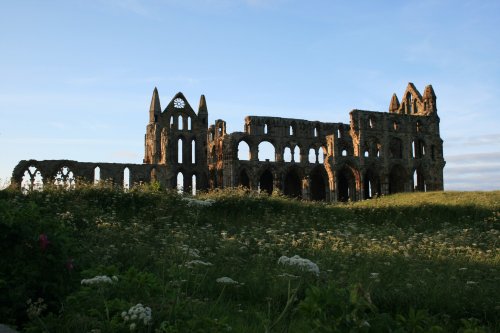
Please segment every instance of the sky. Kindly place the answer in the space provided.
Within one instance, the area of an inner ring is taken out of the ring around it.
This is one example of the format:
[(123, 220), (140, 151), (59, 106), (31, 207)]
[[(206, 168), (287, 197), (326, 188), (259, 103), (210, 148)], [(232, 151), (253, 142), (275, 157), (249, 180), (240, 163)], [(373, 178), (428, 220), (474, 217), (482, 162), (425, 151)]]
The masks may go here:
[(7, 184), (15, 164), (24, 159), (70, 159), (85, 162), (117, 162), (142, 163), (144, 151), (144, 135), (153, 88), (158, 87), (162, 109), (179, 90), (183, 93), (196, 111), (201, 93), (206, 96), (210, 123), (224, 118), (229, 132), (243, 130), (245, 115), (272, 116), (348, 123), (351, 109), (387, 111), (392, 94), (401, 96), (410, 81), (422, 92), (428, 83), (435, 89), (445, 156), (444, 183), (446, 190), (500, 190), (500, 112), (497, 99), (500, 94), (500, 0), (343, 1), (255, 0), (34, 0), (16, 1), (0, 0), (0, 184)]

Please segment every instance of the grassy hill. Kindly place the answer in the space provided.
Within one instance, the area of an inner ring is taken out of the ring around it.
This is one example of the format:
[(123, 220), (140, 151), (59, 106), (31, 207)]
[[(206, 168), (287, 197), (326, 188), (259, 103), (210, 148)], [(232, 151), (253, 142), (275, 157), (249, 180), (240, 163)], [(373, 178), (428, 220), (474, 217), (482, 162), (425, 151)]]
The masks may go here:
[(436, 331), (487, 332), (500, 330), (500, 261), (499, 244), (500, 192), (441, 192), (400, 194), (356, 203), (338, 204), (304, 202), (278, 197), (261, 196), (241, 190), (219, 191), (190, 198), (145, 187), (126, 193), (114, 189), (90, 187), (67, 191), (55, 189), (24, 194), (8, 190), (0, 191), (0, 321), (30, 332), (219, 332), (229, 330), (236, 332), (419, 332)]

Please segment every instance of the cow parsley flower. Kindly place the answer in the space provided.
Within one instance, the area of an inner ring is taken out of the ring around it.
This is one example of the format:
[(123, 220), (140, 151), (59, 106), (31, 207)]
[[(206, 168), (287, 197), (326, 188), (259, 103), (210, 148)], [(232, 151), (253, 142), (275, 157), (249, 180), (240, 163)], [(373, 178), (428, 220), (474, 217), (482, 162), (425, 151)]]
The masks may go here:
[(127, 311), (122, 311), (121, 315), (124, 320), (124, 322), (131, 321), (130, 328), (131, 331), (135, 330), (137, 324), (132, 321), (137, 321), (137, 323), (141, 323), (141, 322), (145, 325), (149, 325), (152, 321), (152, 312), (150, 307), (145, 307), (140, 303), (133, 306)]
[(180, 248), (179, 249), (187, 255), (193, 258), (200, 258), (199, 252), (200, 251), (194, 248), (190, 248), (190, 247), (186, 245), (182, 245), (178, 247)]
[(88, 279), (82, 279), (81, 282), (82, 285), (89, 285), (105, 283), (113, 283), (113, 282), (118, 280), (119, 279), (115, 276), (111, 277), (111, 278), (105, 275), (101, 275)]
[(292, 257), (282, 256), (278, 259), (278, 264), (293, 266), (297, 267), (302, 270), (310, 272), (318, 276), (320, 272), (318, 265), (308, 259), (302, 258), (300, 256), (296, 255)]
[(192, 260), (187, 262), (183, 265), (189, 268), (192, 268), (196, 266), (213, 266), (213, 264), (209, 262), (205, 262), (200, 260)]
[(228, 277), (220, 277), (222, 278), (217, 278), (216, 281), (217, 283), (226, 284), (239, 284), (238, 282)]

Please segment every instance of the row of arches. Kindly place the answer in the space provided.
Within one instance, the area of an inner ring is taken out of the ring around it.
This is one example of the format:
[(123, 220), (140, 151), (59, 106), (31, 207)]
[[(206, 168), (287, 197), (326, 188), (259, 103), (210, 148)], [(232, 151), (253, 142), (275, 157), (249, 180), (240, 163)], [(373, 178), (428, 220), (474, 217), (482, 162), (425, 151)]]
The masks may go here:
[(343, 202), (367, 199), (381, 195), (412, 191), (428, 191), (427, 176), (421, 167), (414, 168), (412, 176), (403, 166), (398, 164), (391, 167), (387, 173), (381, 172), (376, 167), (370, 167), (360, 172), (357, 168), (349, 164), (345, 164), (332, 172), (332, 182), (330, 183), (329, 177), (323, 168), (319, 167), (314, 168), (309, 174), (305, 175), (303, 169), (296, 167), (292, 167), (283, 172), (279, 172), (272, 168), (264, 168), (256, 174), (252, 174), (245, 166), (238, 171), (237, 185), (258, 190), (270, 194), (276, 189), (281, 190), (286, 196), (302, 198), (305, 193), (308, 199), (315, 200), (326, 200), (329, 192), (335, 192), (334, 200)]
[[(24, 172), (20, 182), (21, 190), (25, 192), (34, 190), (39, 191), (43, 190), (44, 186), (53, 185), (64, 188), (69, 189), (75, 188), (78, 176), (67, 166), (62, 167), (52, 176), (44, 174), (35, 166), (31, 164)], [(111, 180), (122, 185), (125, 190), (131, 189), (131, 172), (129, 168), (125, 167), (122, 172), (122, 178), (117, 178), (116, 172)], [(91, 183), (96, 185), (105, 180), (101, 178), (101, 171), (99, 166), (96, 166), (92, 172), (93, 176)]]
[[(263, 161), (276, 162), (277, 157), (276, 150), (273, 144), (267, 141), (263, 141), (259, 143), (255, 152), (257, 156), (255, 157), (259, 161)], [(283, 162), (301, 162), (301, 152), (302, 148), (298, 145), (285, 146), (281, 154)], [(310, 148), (307, 152), (307, 161), (310, 163), (324, 163), (325, 150), (322, 146), (317, 148)], [(246, 141), (243, 140), (239, 142), (237, 149), (237, 156), (239, 161), (248, 161), (252, 159), (252, 153), (250, 147)]]
[(192, 174), (190, 178), (189, 177), (185, 177), (183, 172), (179, 171), (177, 174), (176, 179), (176, 188), (178, 193), (190, 192), (194, 197), (197, 193), (197, 178), (198, 178), (196, 174)]
[(182, 164), (187, 163), (196, 164), (196, 140), (194, 139), (191, 140), (191, 143), (188, 147), (185, 142), (187, 140), (182, 137), (180, 137), (177, 141), (177, 157), (174, 159), (176, 160), (178, 164)]
[[(177, 115), (179, 116), (170, 116), (169, 123), (170, 128), (172, 128), (178, 130), (184, 130), (191, 131), (192, 129), (192, 118), (189, 116)], [(176, 127), (173, 125), (177, 125)]]
[(279, 188), (285, 195), (294, 198), (303, 198), (303, 187), (307, 187), (310, 199), (318, 201), (322, 200), (326, 200), (327, 187), (326, 185), (328, 181), (326, 173), (323, 168), (319, 167), (315, 168), (305, 177), (302, 171), (298, 168), (291, 167), (283, 173), (279, 173), (268, 168), (264, 169), (258, 174), (254, 176), (250, 174), (245, 168), (240, 169), (238, 176), (238, 185), (249, 188), (255, 188), (260, 192), (272, 194), (274, 190)]

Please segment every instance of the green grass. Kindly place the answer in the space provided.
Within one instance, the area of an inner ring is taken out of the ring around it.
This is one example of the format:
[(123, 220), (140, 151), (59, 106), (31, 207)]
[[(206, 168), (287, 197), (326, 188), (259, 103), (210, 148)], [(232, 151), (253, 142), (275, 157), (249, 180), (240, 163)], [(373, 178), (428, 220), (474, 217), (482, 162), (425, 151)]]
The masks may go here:
[[(125, 321), (121, 314), (139, 302), (152, 309), (152, 320), (147, 326), (139, 322), (134, 330), (148, 332), (219, 332), (230, 328), (236, 332), (326, 332), (367, 331), (422, 332), (431, 331), (492, 332), (500, 330), (500, 263), (499, 244), (500, 192), (440, 192), (400, 194), (356, 203), (338, 204), (303, 202), (276, 196), (262, 196), (240, 190), (229, 190), (200, 195), (196, 199), (214, 201), (209, 207), (191, 203), (175, 193), (143, 188), (127, 193), (108, 188), (83, 187), (76, 190), (49, 190), (22, 195), (18, 191), (0, 191), (0, 296), (0, 321), (30, 332), (88, 332), (94, 329), (103, 332), (130, 332), (131, 320)], [(318, 264), (320, 275), (277, 263), (280, 257), (298, 255)], [(118, 281), (84, 286), (79, 282), (98, 275), (116, 276)], [(220, 284), (215, 280), (225, 275), (239, 284)], [(40, 235), (46, 235), (49, 242), (45, 247), (40, 242)], [(200, 260), (211, 265), (196, 265), (192, 260)]]

